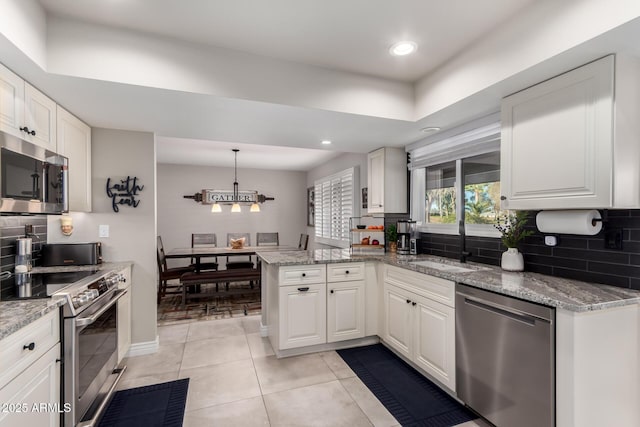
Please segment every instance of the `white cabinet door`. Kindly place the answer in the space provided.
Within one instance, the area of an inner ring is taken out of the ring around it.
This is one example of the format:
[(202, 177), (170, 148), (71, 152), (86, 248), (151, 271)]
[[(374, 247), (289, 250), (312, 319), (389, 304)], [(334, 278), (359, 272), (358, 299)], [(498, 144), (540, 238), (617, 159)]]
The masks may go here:
[(408, 358), (411, 358), (412, 350), (413, 331), (411, 311), (411, 300), (405, 290), (385, 283), (384, 288), (384, 326), (383, 330), (384, 336), (384, 341), (400, 353)]
[(385, 194), (384, 190), (385, 174), (385, 157), (384, 149), (379, 149), (368, 154), (368, 206), (367, 208), (369, 213), (384, 213), (384, 198)]
[(24, 116), (25, 125), (30, 130), (25, 134), (24, 139), (53, 152), (56, 152), (56, 103), (41, 92), (29, 84), (25, 82), (24, 91), (25, 118)]
[(131, 268), (127, 268), (119, 272), (124, 276), (125, 280), (124, 283), (119, 283), (119, 289), (126, 289), (129, 291), (118, 300), (117, 304), (118, 352), (118, 362), (120, 362), (126, 355), (131, 345)]
[(91, 212), (91, 128), (74, 116), (59, 106), (57, 108), (57, 152), (63, 156), (67, 157), (69, 161), (69, 210), (74, 211)]
[(326, 284), (321, 284), (304, 284), (289, 286), (280, 286), (279, 291), (279, 308), (280, 312), (279, 327), (279, 350), (326, 343)]
[(24, 137), (20, 127), (24, 127), (24, 81), (18, 76), (5, 67), (0, 64), (0, 130), (18, 137)]
[(614, 60), (612, 55), (534, 86), (503, 99), (502, 107), (501, 167), (502, 208), (518, 209), (608, 208), (612, 206), (613, 134), (613, 116)]
[(327, 342), (334, 342), (365, 337), (365, 284), (363, 280), (327, 283)]
[(451, 390), (455, 391), (455, 312), (453, 308), (420, 296), (413, 296), (412, 304), (414, 320), (413, 324), (415, 348), (413, 359), (415, 363)]
[(60, 412), (64, 409), (60, 405), (60, 365), (58, 361), (60, 357), (60, 343), (53, 347), (25, 370), (0, 390), (0, 402), (3, 406), (0, 412), (0, 426), (5, 427), (46, 426), (52, 427), (60, 425)]

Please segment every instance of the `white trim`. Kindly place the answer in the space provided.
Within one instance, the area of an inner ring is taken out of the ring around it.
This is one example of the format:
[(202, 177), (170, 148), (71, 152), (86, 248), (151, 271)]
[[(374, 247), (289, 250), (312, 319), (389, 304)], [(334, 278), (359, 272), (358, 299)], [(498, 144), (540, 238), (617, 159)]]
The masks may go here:
[(125, 357), (133, 357), (146, 355), (153, 354), (157, 352), (159, 348), (159, 337), (157, 334), (154, 341), (143, 342), (137, 343), (132, 343)]
[(458, 226), (457, 224), (440, 224), (434, 223), (436, 224), (430, 223), (432, 224), (423, 224), (417, 227), (420, 232), (439, 234), (456, 235), (460, 234), (459, 233)]
[(268, 325), (264, 325), (261, 319), (260, 326), (260, 336), (264, 338), (268, 337), (269, 335), (269, 327)]
[(501, 234), (493, 225), (489, 224), (465, 224), (465, 233), (467, 236), (482, 237), (500, 238)]

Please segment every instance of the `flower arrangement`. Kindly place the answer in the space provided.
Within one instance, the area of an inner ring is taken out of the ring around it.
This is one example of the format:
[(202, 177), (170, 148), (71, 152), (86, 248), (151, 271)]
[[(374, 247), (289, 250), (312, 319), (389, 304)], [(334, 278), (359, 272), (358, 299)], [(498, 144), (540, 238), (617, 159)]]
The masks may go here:
[(503, 215), (497, 217), (497, 223), (493, 226), (502, 233), (501, 242), (508, 248), (516, 248), (521, 241), (528, 236), (529, 236), (535, 233), (531, 230), (526, 230), (524, 229), (529, 217), (528, 212), (524, 211), (515, 211), (515, 213), (510, 213)]

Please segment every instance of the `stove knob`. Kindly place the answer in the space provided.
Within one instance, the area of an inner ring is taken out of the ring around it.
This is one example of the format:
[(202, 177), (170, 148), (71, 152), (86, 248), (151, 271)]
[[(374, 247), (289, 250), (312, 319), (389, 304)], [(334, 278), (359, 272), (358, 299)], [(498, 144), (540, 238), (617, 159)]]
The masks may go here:
[(80, 298), (78, 296), (74, 296), (73, 298), (72, 296), (72, 303), (74, 307), (79, 307), (81, 305)]
[(77, 298), (78, 298), (80, 306), (86, 304), (89, 300), (88, 295), (83, 292), (84, 293), (79, 294)]

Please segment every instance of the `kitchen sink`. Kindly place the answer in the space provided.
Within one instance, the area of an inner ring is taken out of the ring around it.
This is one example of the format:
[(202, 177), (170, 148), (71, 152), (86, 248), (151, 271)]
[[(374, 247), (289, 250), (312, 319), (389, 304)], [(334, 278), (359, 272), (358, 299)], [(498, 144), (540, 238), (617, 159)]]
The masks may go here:
[(422, 261), (409, 262), (413, 265), (421, 266), (445, 272), (456, 273), (472, 272), (481, 270), (485, 269), (481, 267), (469, 266), (464, 266), (433, 261), (424, 260)]

